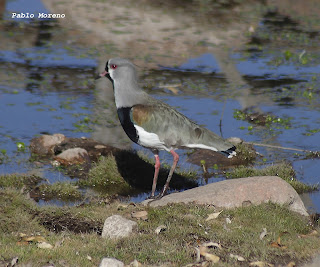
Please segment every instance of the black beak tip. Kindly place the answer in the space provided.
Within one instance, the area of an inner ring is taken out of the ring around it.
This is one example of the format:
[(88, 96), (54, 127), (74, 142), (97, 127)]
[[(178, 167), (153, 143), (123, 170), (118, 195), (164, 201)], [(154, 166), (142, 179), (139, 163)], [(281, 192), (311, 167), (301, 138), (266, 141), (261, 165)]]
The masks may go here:
[(102, 77), (99, 73), (95, 78), (95, 80), (97, 80), (101, 78)]

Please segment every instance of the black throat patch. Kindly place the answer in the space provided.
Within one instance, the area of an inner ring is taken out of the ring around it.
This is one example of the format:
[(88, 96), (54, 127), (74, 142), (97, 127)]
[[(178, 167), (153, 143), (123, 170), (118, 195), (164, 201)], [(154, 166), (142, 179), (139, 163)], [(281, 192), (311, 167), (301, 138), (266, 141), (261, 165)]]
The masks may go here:
[(137, 143), (139, 138), (138, 134), (130, 117), (131, 107), (121, 107), (123, 108), (118, 108), (117, 111), (120, 122), (124, 130), (127, 135), (133, 142)]

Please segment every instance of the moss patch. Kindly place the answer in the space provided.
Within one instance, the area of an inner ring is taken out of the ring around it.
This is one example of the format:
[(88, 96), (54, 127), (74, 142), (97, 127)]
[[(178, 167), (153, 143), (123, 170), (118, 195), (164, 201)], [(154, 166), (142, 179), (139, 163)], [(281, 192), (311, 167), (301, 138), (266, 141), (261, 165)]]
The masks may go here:
[(83, 179), (78, 181), (78, 185), (83, 186), (91, 187), (103, 192), (111, 195), (114, 194), (129, 194), (132, 189), (130, 185), (125, 181), (119, 172), (117, 164), (115, 160), (114, 156), (109, 156), (105, 157), (101, 157), (94, 167), (90, 170), (88, 175), (88, 179)]
[(238, 143), (240, 144), (235, 144), (236, 146), (236, 148), (237, 156), (234, 158), (239, 157), (240, 159), (239, 161), (243, 162), (246, 164), (252, 163), (257, 158), (257, 154), (252, 145), (249, 145), (244, 143)]
[(68, 182), (57, 182), (53, 184), (42, 184), (38, 187), (36, 191), (40, 194), (42, 199), (43, 198), (47, 200), (52, 199), (60, 199), (64, 201), (71, 201), (78, 200), (82, 198), (82, 195), (78, 188), (74, 183)]
[(10, 188), (20, 189), (24, 187), (25, 186), (29, 188), (34, 186), (43, 180), (42, 178), (37, 176), (31, 175), (10, 174), (9, 174), (5, 175), (0, 175), (0, 187), (5, 188), (12, 187)]
[(283, 179), (287, 182), (300, 194), (305, 192), (309, 192), (317, 190), (319, 186), (313, 185), (308, 185), (303, 183), (299, 181), (295, 178), (295, 172), (292, 166), (288, 163), (282, 163), (280, 164), (272, 165), (262, 169), (258, 169), (249, 167), (241, 166), (236, 168), (230, 172), (226, 173), (226, 178), (239, 178), (257, 176), (277, 176)]

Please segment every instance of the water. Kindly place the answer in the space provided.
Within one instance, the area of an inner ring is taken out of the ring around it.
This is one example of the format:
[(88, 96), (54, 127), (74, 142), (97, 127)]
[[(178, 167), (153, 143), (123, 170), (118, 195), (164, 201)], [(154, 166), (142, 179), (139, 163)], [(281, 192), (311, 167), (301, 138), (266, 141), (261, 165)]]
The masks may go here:
[[(192, 57), (179, 66), (164, 66), (157, 70), (147, 70), (142, 75), (145, 89), (155, 97), (175, 107), (191, 119), (226, 138), (236, 136), (249, 141), (313, 151), (319, 150), (320, 133), (319, 76), (320, 53), (319, 48), (312, 45), (319, 39), (317, 34), (301, 33), (308, 36), (310, 48), (299, 45), (289, 47), (284, 43), (278, 43), (271, 38), (279, 31), (279, 16), (273, 24), (271, 14), (266, 14), (255, 34), (258, 41), (266, 32), (270, 41), (258, 46), (254, 43), (240, 51), (230, 54), (230, 62), (234, 62), (232, 71), (216, 55), (207, 53), (197, 57)], [(51, 183), (70, 180), (70, 178), (47, 164), (40, 167), (29, 161), (29, 151), (20, 151), (17, 146), (17, 142), (21, 142), (28, 146), (31, 139), (44, 133), (62, 133), (69, 137), (91, 137), (115, 145), (131, 145), (120, 128), (114, 127), (118, 124), (116, 116), (110, 109), (113, 105), (112, 100), (105, 99), (106, 92), (101, 92), (99, 86), (95, 85), (93, 78), (97, 72), (97, 62), (88, 49), (84, 49), (73, 45), (71, 50), (69, 43), (65, 40), (63, 30), (52, 21), (38, 22), (27, 20), (24, 27), (13, 28), (8, 24), (1, 32), (2, 43), (0, 53), (0, 147), (2, 162), (0, 166), (0, 173), (35, 173), (44, 177)], [(304, 159), (303, 153), (296, 155), (291, 151), (255, 147), (267, 159), (266, 164), (270, 164), (284, 160), (291, 162), (300, 181), (311, 184), (318, 184), (320, 168), (319, 159)], [(235, 110), (250, 109), (264, 113), (269, 113), (289, 121), (289, 125), (273, 125), (269, 127), (259, 126), (234, 118)], [(307, 208), (320, 213), (320, 192), (305, 195), (310, 200)], [(19, 1), (8, 1), (6, 9), (24, 13)], [(45, 12), (43, 5), (38, 1), (33, 1), (29, 12)], [(181, 151), (180, 168), (190, 168), (185, 151)], [(281, 31), (296, 32), (295, 24), (290, 23), (289, 27), (281, 27)], [(159, 156), (170, 164), (172, 160), (170, 154), (163, 152)], [(147, 193), (131, 198), (134, 202), (145, 198)], [(177, 84), (176, 91), (169, 89), (171, 84)], [(32, 42), (22, 36), (32, 36)], [(103, 124), (97, 124), (95, 120), (102, 120)], [(17, 40), (25, 39), (19, 46)], [(190, 166), (201, 172), (198, 166)], [(220, 130), (219, 122), (222, 117), (222, 126)], [(208, 182), (214, 182), (218, 179), (212, 178)], [(134, 149), (142, 149), (134, 145)], [(61, 204), (59, 200), (53, 203)]]

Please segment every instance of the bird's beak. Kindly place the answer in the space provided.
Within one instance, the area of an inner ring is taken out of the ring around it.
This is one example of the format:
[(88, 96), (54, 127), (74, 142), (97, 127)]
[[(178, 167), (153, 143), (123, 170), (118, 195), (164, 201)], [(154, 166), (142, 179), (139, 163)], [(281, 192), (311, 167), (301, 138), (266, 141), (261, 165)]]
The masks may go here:
[(109, 74), (106, 70), (103, 72), (97, 76), (96, 76), (95, 80), (100, 79), (102, 77), (104, 77)]

